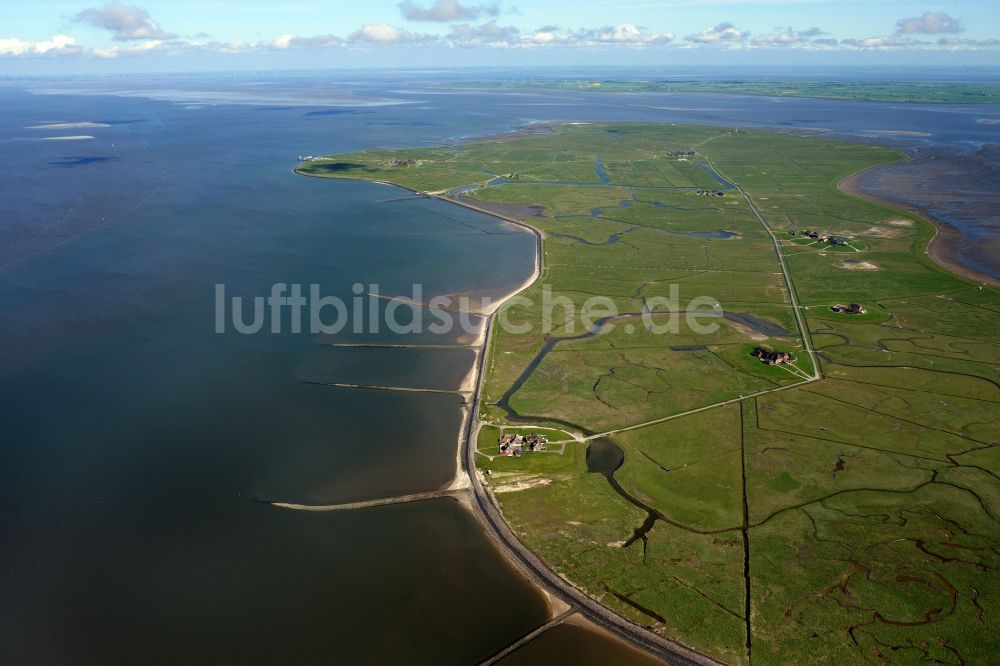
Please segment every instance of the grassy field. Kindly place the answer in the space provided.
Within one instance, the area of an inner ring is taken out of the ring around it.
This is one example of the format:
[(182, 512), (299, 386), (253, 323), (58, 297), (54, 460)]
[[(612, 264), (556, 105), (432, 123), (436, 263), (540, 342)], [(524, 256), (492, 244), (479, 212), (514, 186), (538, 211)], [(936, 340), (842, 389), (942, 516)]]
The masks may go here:
[[(555, 569), (607, 605), (633, 620), (730, 663), (988, 663), (1000, 649), (1000, 343), (1000, 293), (941, 271), (923, 252), (934, 228), (917, 217), (843, 195), (835, 185), (852, 172), (901, 157), (887, 149), (764, 132), (672, 125), (572, 125), (538, 136), (520, 136), (450, 147), (340, 155), (303, 164), (308, 175), (386, 180), (428, 193), (479, 184), (459, 198), (474, 205), (533, 204), (536, 215), (523, 218), (544, 233), (542, 278), (524, 292), (532, 304), (512, 302), (503, 313), (512, 324), (532, 324), (528, 333), (495, 328), (488, 359), (479, 438), (480, 464), (515, 532)], [(499, 457), (498, 436), (548, 426), (549, 450), (517, 458)], [(698, 301), (714, 328), (707, 332), (680, 317), (670, 333), (648, 331), (642, 319), (659, 325), (671, 320), (670, 297), (681, 310)], [(587, 459), (590, 442), (619, 449), (623, 463), (612, 472)], [(848, 239), (849, 249), (820, 246), (788, 233), (810, 228)], [(792, 353), (793, 362), (769, 367), (750, 355), (759, 346)], [(866, 314), (837, 314), (831, 304), (862, 303)], [(807, 330), (800, 330), (788, 284), (792, 285)], [(546, 294), (562, 304), (547, 318), (542, 302)], [(589, 327), (586, 318), (604, 316), (611, 305), (619, 315)]]
[(659, 93), (676, 92), (683, 93), (702, 92), (782, 97), (799, 97), (899, 103), (946, 103), (950, 104), (995, 103), (1000, 99), (1000, 84), (989, 82), (945, 82), (941, 83), (886, 81), (859, 81), (845, 82), (823, 81), (694, 81), (640, 80), (526, 79), (521, 80), (474, 82), (455, 84), (461, 87), (492, 88), (538, 88), (601, 92), (644, 92)]

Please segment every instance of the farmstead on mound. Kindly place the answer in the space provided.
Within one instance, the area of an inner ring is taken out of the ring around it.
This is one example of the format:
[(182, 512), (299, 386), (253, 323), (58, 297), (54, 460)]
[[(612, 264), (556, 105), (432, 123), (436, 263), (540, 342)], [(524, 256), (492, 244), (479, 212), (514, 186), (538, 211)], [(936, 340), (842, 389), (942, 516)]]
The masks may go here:
[[(847, 246), (847, 240), (843, 238), (837, 237), (827, 233), (812, 231), (814, 230), (802, 230), (799, 234), (803, 237), (808, 238), (816, 242), (824, 243), (836, 246)], [(795, 230), (787, 232), (791, 236), (796, 236)]]
[(766, 349), (762, 347), (756, 347), (751, 354), (762, 362), (768, 365), (775, 365), (789, 362), (794, 359), (789, 352), (782, 352)]
[(507, 434), (501, 436), (499, 440), (500, 448), (500, 455), (506, 457), (513, 456), (518, 457), (527, 452), (542, 451), (546, 450), (547, 437), (536, 433), (532, 433), (527, 435)]

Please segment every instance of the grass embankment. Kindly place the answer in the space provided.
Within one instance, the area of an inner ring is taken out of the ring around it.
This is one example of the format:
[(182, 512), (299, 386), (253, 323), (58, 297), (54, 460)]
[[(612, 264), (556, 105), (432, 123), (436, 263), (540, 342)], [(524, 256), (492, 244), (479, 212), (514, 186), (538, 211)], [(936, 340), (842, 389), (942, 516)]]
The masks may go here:
[[(304, 173), (386, 180), (427, 192), (506, 178), (468, 196), (482, 202), (540, 204), (543, 214), (526, 220), (545, 233), (543, 279), (525, 292), (536, 304), (508, 306), (509, 321), (536, 324), (529, 334), (495, 331), (481, 414), (482, 463), (516, 533), (555, 569), (625, 616), (731, 663), (763, 663), (913, 662), (986, 663), (1000, 650), (996, 620), (1000, 609), (1000, 395), (1000, 292), (948, 275), (923, 254), (934, 229), (913, 215), (844, 195), (836, 186), (849, 173), (900, 157), (887, 149), (769, 133), (698, 127), (589, 125), (557, 128), (549, 135), (471, 143), (464, 147), (368, 152), (307, 163)], [(583, 334), (580, 316), (556, 309), (556, 329), (545, 335), (539, 327), (542, 282), (577, 306), (599, 294), (628, 314), (678, 285), (681, 308), (700, 295), (742, 318), (719, 320), (716, 332), (699, 335), (683, 324), (674, 335), (652, 335), (628, 318), (598, 335), (556, 343), (538, 360), (547, 339)], [(608, 432), (625, 456), (614, 477), (620, 490), (587, 469), (584, 442), (516, 459), (495, 457), (497, 436), (515, 415), (571, 432)], [(741, 187), (779, 240), (809, 332), (798, 331), (773, 241), (739, 191), (720, 185), (719, 176)], [(850, 253), (803, 245), (787, 234), (805, 228), (851, 239)], [(793, 352), (794, 367), (763, 365), (749, 355), (757, 344)], [(805, 383), (812, 372), (804, 337), (817, 348), (823, 379)], [(861, 302), (868, 315), (835, 315), (831, 304)], [(724, 197), (698, 196), (704, 188), (723, 188)]]

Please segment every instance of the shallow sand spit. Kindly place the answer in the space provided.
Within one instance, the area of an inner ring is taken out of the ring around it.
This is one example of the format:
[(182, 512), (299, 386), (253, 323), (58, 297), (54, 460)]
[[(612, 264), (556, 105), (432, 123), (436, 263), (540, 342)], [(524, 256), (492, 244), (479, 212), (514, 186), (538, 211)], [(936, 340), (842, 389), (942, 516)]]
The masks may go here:
[(76, 141), (91, 140), (96, 138), (90, 135), (68, 135), (66, 136), (59, 136), (41, 137), (40, 140), (53, 141)]
[(49, 130), (72, 129), (97, 128), (109, 128), (110, 124), (88, 121), (82, 121), (80, 122), (73, 122), (57, 123), (41, 124), (28, 127), (28, 129), (39, 129)]
[(931, 133), (919, 131), (895, 130), (888, 130), (870, 129), (863, 131), (882, 135), (893, 136), (916, 137), (926, 137), (931, 136)]

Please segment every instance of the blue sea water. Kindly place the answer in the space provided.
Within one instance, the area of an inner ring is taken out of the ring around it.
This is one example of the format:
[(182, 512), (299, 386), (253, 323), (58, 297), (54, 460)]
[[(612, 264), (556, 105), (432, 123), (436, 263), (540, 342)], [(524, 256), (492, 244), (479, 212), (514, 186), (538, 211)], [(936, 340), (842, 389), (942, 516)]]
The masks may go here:
[[(353, 283), (378, 284), (384, 294), (406, 293), (414, 280), (432, 294), (511, 289), (532, 271), (533, 239), (500, 221), (431, 200), (380, 201), (401, 195), (394, 187), (303, 178), (292, 174), (298, 152), (360, 148), (366, 139), (338, 125), (338, 117), (242, 105), (189, 109), (166, 102), (114, 97), (37, 96), (6, 88), (2, 94), (3, 165), (0, 366), (0, 495), (0, 529), (6, 545), (0, 554), (0, 660), (4, 663), (470, 663), (481, 660), (545, 620), (543, 598), (506, 565), (466, 510), (450, 499), (347, 513), (301, 513), (269, 507), (255, 500), (318, 504), (368, 499), (439, 488), (454, 476), (462, 401), (455, 395), (337, 390), (307, 382), (353, 381), (454, 389), (472, 366), (472, 353), (459, 349), (389, 350), (329, 347), (331, 336), (215, 333), (214, 284), (224, 284), (231, 295), (266, 295), (274, 282), (321, 284), (324, 293), (350, 298)], [(26, 128), (54, 118), (96, 122), (106, 127), (44, 131)], [(45, 142), (36, 136), (85, 134), (95, 139)], [(387, 137), (376, 127), (367, 140), (406, 140), (402, 129)]]
[[(709, 95), (608, 95), (539, 90), (476, 91), (437, 87), (431, 77), (238, 76), (23, 81), (0, 86), (0, 317), (0, 535), (0, 661), (7, 663), (117, 662), (290, 663), (364, 662), (473, 663), (545, 621), (542, 597), (504, 563), (468, 512), (449, 500), (334, 514), (279, 511), (255, 499), (313, 504), (359, 500), (438, 488), (452, 479), (461, 408), (457, 395), (346, 391), (311, 382), (365, 382), (454, 389), (472, 363), (467, 350), (337, 348), (331, 342), (399, 341), (389, 334), (328, 336), (214, 333), (214, 285), (224, 283), (230, 295), (265, 296), (274, 282), (322, 284), (324, 292), (350, 298), (352, 285), (378, 283), (383, 294), (405, 294), (416, 281), (428, 294), (502, 293), (515, 287), (532, 271), (532, 236), (491, 218), (377, 184), (309, 179), (292, 174), (298, 155), (435, 144), (510, 131), (529, 124), (573, 120), (615, 120), (758, 125), (857, 137), (961, 156), (995, 145), (999, 107), (896, 105)], [(938, 206), (947, 222), (973, 233), (995, 233), (996, 211), (987, 186), (981, 208)], [(997, 275), (997, 257), (977, 255), (974, 242), (967, 249), (969, 263)], [(452, 343), (459, 338), (410, 336), (409, 341)], [(93, 123), (59, 129), (37, 129), (51, 123)]]

